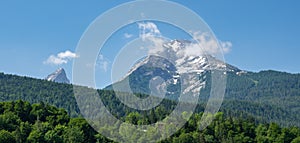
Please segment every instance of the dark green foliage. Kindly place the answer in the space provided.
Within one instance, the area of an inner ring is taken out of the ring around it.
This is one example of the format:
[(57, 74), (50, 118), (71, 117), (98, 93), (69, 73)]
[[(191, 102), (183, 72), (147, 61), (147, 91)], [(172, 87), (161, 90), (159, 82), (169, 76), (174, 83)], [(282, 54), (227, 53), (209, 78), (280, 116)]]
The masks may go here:
[[(262, 71), (258, 73), (248, 72), (235, 73), (237, 72), (227, 72), (227, 85), (224, 100), (220, 110), (226, 114), (224, 115), (239, 117), (244, 117), (251, 116), (255, 118), (255, 122), (275, 122), (282, 126), (296, 126), (300, 127), (300, 108), (299, 104), (300, 100), (300, 74), (292, 74), (283, 72), (271, 71)], [(145, 77), (142, 73), (155, 72), (158, 70), (147, 67), (142, 67), (137, 71), (141, 73), (132, 73), (129, 77), (131, 80), (131, 87), (134, 91), (139, 92), (148, 93), (148, 83), (151, 78), (150, 75)], [(211, 83), (211, 72), (207, 72), (199, 78), (206, 77), (206, 86), (201, 91), (199, 102), (200, 104), (196, 110), (196, 112), (201, 112), (205, 106), (210, 95)], [(166, 88), (169, 91), (176, 92), (174, 93), (180, 92), (179, 86), (172, 84)], [(166, 78), (170, 78), (162, 70), (156, 74)], [(175, 101), (177, 98), (168, 97), (168, 93), (166, 97)], [(123, 84), (119, 82), (115, 84)], [(110, 85), (107, 89), (111, 89)]]
[[(131, 115), (135, 112), (137, 112), (143, 115), (144, 116), (139, 118), (143, 119), (143, 124), (145, 124), (154, 123), (163, 119), (169, 114), (173, 111), (177, 104), (175, 101), (165, 99), (157, 106), (149, 110), (145, 110), (141, 111), (142, 110), (136, 110), (126, 106), (116, 97), (115, 92), (108, 90), (100, 90), (98, 91), (100, 98), (101, 96), (102, 101), (108, 110), (115, 116), (125, 122), (128, 118), (123, 117), (126, 115)], [(126, 100), (130, 100), (131, 94), (121, 92), (117, 94), (119, 94), (123, 96), (129, 98)], [(138, 95), (136, 96), (145, 96), (142, 94)], [(137, 124), (139, 123), (135, 122), (133, 123)]]
[[(48, 103), (57, 107), (66, 109), (71, 116), (78, 116), (79, 110), (76, 104), (76, 101), (73, 95), (73, 89), (72, 85), (67, 84), (63, 84), (51, 82), (45, 80), (41, 80), (27, 77), (23, 77), (12, 75), (7, 75), (0, 72), (0, 101), (23, 100), (28, 101), (31, 103), (37, 103), (41, 102)], [(18, 108), (23, 108), (21, 107), (15, 107)], [(24, 110), (29, 110), (25, 108)], [(1, 112), (1, 107), (0, 110)]]
[[(0, 122), (0, 142), (40, 142), (53, 143), (70, 142), (79, 143), (84, 142), (88, 143), (99, 142), (113, 142), (100, 134), (99, 134), (82, 118), (71, 118), (64, 112), (59, 109), (44, 103), (30, 105), (28, 102), (20, 101), (14, 102), (4, 102), (0, 103), (2, 111), (0, 116), (4, 118), (6, 122)], [(214, 142), (263, 142), (261, 143), (270, 142), (298, 142), (300, 135), (300, 129), (296, 127), (284, 128), (275, 123), (265, 124), (255, 124), (253, 118), (237, 118), (227, 117), (221, 112), (214, 115), (214, 120), (208, 127), (203, 130), (199, 130), (199, 122), (203, 113), (193, 114), (184, 127), (168, 138), (160, 142), (167, 143), (176, 142), (183, 143)], [(144, 124), (145, 115), (136, 112), (132, 112), (124, 116), (127, 123)], [(28, 106), (29, 111), (15, 108), (17, 102), (19, 106)], [(151, 113), (154, 114), (162, 114), (165, 110), (158, 109)], [(128, 136), (128, 132), (126, 132), (126, 128), (123, 128), (121, 135)], [(64, 121), (56, 117), (65, 116)], [(145, 138), (139, 140), (142, 142), (148, 140)], [(139, 138), (139, 136), (130, 135), (134, 138)], [(23, 114), (30, 111), (31, 114)], [(33, 120), (32, 116), (37, 118)], [(37, 113), (38, 115), (33, 114), (33, 113)]]
[(0, 142), (3, 143), (11, 143), (15, 142), (15, 139), (13, 135), (11, 135), (13, 134), (5, 130), (0, 130)]
[[(65, 142), (67, 143), (72, 142), (76, 143), (87, 142), (96, 142), (96, 140), (105, 142), (109, 142), (109, 140), (99, 135), (96, 137), (97, 132), (87, 123), (85, 119), (81, 118), (70, 118), (66, 111), (47, 104), (42, 103), (36, 104), (29, 104), (29, 102), (18, 100), (19, 101), (5, 102), (0, 102), (1, 111), (0, 114), (0, 143), (11, 143), (16, 142), (21, 143), (26, 142), (30, 142), (37, 143), (35, 142), (58, 143)], [(25, 108), (16, 108), (20, 106)]]
[[(300, 108), (299, 104), (300, 100), (300, 75), (273, 71), (261, 71), (263, 72), (255, 73), (249, 72), (238, 75), (232, 72), (228, 72), (227, 85), (225, 97), (222, 105), (221, 110), (227, 116), (244, 117), (251, 116), (255, 118), (255, 122), (275, 122), (283, 126), (296, 126), (300, 127)], [(62, 84), (31, 78), (12, 75), (7, 75), (0, 72), (0, 101), (8, 101), (21, 99), (33, 103), (38, 103), (43, 102), (61, 108), (65, 108), (71, 117), (76, 117), (80, 116), (78, 108), (73, 93), (73, 86), (68, 84)], [(124, 115), (135, 111), (120, 102), (113, 91), (103, 90), (98, 90), (99, 95), (106, 106), (113, 115), (125, 121)], [(166, 111), (159, 114), (161, 115), (149, 114), (155, 110), (146, 112), (140, 111), (136, 111), (141, 114), (149, 116), (148, 121), (143, 121), (146, 123), (152, 123), (162, 119), (177, 105), (176, 102), (168, 100), (164, 100), (161, 105), (157, 107)], [(21, 121), (28, 120), (30, 121), (36, 119), (38, 115), (41, 120), (48, 120), (43, 117), (49, 113), (39, 113), (39, 107), (35, 107), (34, 112), (30, 113), (28, 105), (24, 105), (24, 107), (17, 105), (10, 108), (20, 108), (21, 112), (16, 114), (20, 117)], [(206, 104), (210, 91), (210, 82), (206, 82), (206, 87), (201, 92), (199, 102), (201, 104), (197, 107), (196, 112), (202, 112)], [(175, 85), (168, 87), (168, 91), (179, 91)], [(56, 118), (60, 118), (56, 124), (65, 120), (63, 116), (58, 115)], [(137, 79), (136, 81), (148, 83), (148, 80)], [(207, 71), (206, 79), (210, 81), (210, 73)], [(138, 97), (146, 97), (149, 95), (137, 94)], [(30, 119), (25, 119), (27, 114), (31, 114)], [(130, 94), (123, 93), (124, 97)], [(0, 113), (3, 109), (0, 105)], [(15, 127), (11, 127), (12, 131)], [(133, 76), (131, 80), (135, 79)], [(138, 84), (134, 84), (133, 85), (138, 86)]]
[(198, 123), (200, 114), (194, 114), (185, 127), (180, 130), (170, 138), (166, 139), (168, 140), (161, 141), (165, 143), (174, 142), (202, 142), (223, 143), (246, 142), (258, 142), (262, 143), (285, 142), (290, 142), (297, 139), (300, 134), (296, 132), (300, 131), (299, 128), (291, 127), (293, 128), (282, 128), (278, 126), (279, 125), (274, 123), (268, 124), (258, 124), (258, 125), (254, 123), (253, 119), (249, 118), (241, 119), (243, 118), (237, 118), (225, 117), (222, 112), (220, 112), (214, 115), (215, 117), (212, 123), (208, 127), (201, 131), (195, 126), (195, 122)]
[[(227, 72), (227, 86), (224, 100), (220, 110), (228, 116), (243, 117), (253, 116), (256, 123), (275, 122), (283, 126), (296, 126), (300, 127), (300, 108), (299, 104), (300, 100), (300, 74), (292, 74), (283, 72), (271, 71), (264, 71), (257, 73), (249, 72), (245, 73)], [(147, 90), (142, 89), (147, 87), (150, 77), (139, 76), (144, 72), (156, 71), (156, 69), (146, 68), (138, 70), (140, 73), (131, 74), (129, 78), (136, 79), (132, 84), (133, 91), (141, 91), (147, 94)], [(199, 102), (200, 104), (196, 110), (196, 112), (202, 112), (209, 97), (211, 85), (210, 81), (211, 79), (211, 73), (207, 72), (204, 76), (206, 77), (206, 86), (201, 92)], [(179, 92), (178, 86), (172, 84), (168, 87), (168, 91)], [(111, 87), (108, 87), (109, 90)]]
[[(250, 72), (238, 74), (234, 72), (227, 72), (227, 80), (226, 91), (223, 103), (221, 109), (226, 115), (230, 115), (238, 117), (245, 116), (250, 116), (254, 117), (256, 121), (261, 122), (275, 122), (283, 126), (296, 126), (300, 127), (300, 105), (299, 107), (300, 99), (300, 74), (292, 74), (283, 72), (271, 71), (262, 71), (258, 73)], [(200, 102), (205, 104), (209, 96), (210, 90), (210, 82), (208, 82), (206, 88), (201, 91)], [(209, 74), (207, 77), (210, 78)]]

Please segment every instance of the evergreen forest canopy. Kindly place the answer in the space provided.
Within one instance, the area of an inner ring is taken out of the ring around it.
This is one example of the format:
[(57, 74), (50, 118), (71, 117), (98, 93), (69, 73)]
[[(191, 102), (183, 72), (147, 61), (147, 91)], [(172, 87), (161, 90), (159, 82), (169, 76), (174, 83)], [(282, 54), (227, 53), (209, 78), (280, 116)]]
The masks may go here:
[[(111, 140), (106, 138), (97, 132), (87, 123), (85, 119), (79, 117), (71, 118), (64, 109), (54, 107), (43, 102), (35, 104), (31, 104), (25, 101), (17, 100), (18, 101), (6, 102), (0, 102), (0, 142), (15, 142), (20, 143), (27, 142), (31, 142), (35, 143), (40, 142), (50, 143), (59, 142), (73, 143), (92, 142), (114, 142)], [(281, 128), (277, 123), (263, 124), (256, 124), (252, 118), (239, 118), (225, 117), (222, 112), (217, 113), (212, 123), (206, 128), (200, 131), (198, 127), (202, 113), (194, 113), (185, 126), (170, 137), (159, 142), (164, 143), (171, 143), (175, 142), (188, 143), (209, 142), (207, 143), (222, 142), (226, 143), (231, 142), (257, 142), (262, 143), (289, 142), (296, 143), (300, 142), (300, 129), (297, 127)], [(124, 117), (126, 122), (134, 124), (141, 124), (143, 119), (143, 115), (134, 111)], [(138, 142), (151, 142), (147, 138), (139, 137), (137, 133), (133, 132), (126, 142), (130, 142), (139, 138)], [(121, 136), (128, 136), (126, 129), (120, 131)], [(153, 114), (161, 114), (155, 112)]]

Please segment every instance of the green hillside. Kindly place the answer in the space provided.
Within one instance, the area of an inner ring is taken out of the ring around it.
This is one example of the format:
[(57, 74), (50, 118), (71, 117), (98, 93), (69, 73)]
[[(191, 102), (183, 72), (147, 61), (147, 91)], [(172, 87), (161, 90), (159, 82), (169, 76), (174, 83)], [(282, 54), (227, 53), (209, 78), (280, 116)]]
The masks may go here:
[[(292, 74), (284, 72), (273, 71), (269, 70), (270, 71), (262, 71), (257, 73), (251, 72), (244, 72), (240, 73), (234, 72), (227, 72), (227, 85), (224, 100), (221, 109), (226, 115), (239, 116), (253, 116), (257, 122), (276, 122), (283, 126), (300, 126), (300, 74)], [(150, 90), (148, 85), (150, 80), (156, 76), (162, 76), (165, 80), (173, 77), (166, 71), (161, 71), (161, 69), (154, 69), (147, 67), (143, 67), (142, 69), (138, 69), (132, 73), (127, 77), (131, 86), (132, 92), (140, 92), (148, 94)], [(206, 79), (206, 86), (201, 90), (200, 94), (199, 103), (204, 107), (210, 95), (211, 83), (211, 73), (207, 71), (204, 75), (198, 76), (201, 80), (204, 76)], [(166, 97), (176, 101), (179, 95), (180, 89), (180, 84), (169, 84), (166, 90), (176, 94), (168, 95), (167, 93)], [(126, 85), (126, 82), (121, 81), (116, 84), (119, 86)], [(112, 89), (112, 84), (106, 88), (107, 89)], [(152, 70), (153, 74), (142, 74), (151, 72)]]
[[(225, 113), (225, 116), (244, 117), (254, 117), (255, 122), (263, 123), (266, 122), (275, 122), (282, 126), (296, 126), (300, 127), (300, 75), (273, 71), (264, 71), (257, 73), (250, 72), (239, 75), (235, 73), (228, 73), (226, 93), (221, 109), (221, 111)], [(32, 103), (38, 103), (42, 101), (60, 108), (65, 108), (71, 117), (78, 117), (80, 114), (73, 93), (73, 86), (68, 84), (63, 84), (51, 82), (43, 80), (0, 73), (0, 101), (23, 100)], [(125, 106), (115, 97), (115, 93), (113, 91), (103, 90), (97, 90), (102, 100), (114, 115), (123, 118), (127, 113), (135, 111), (135, 110)], [(199, 103), (200, 103), (196, 110), (197, 113), (203, 111), (210, 89), (209, 84), (205, 87), (207, 88), (203, 89)], [(176, 102), (165, 99), (161, 105), (154, 109), (163, 108), (165, 111), (164, 115), (166, 115), (176, 106)], [(126, 97), (126, 92), (122, 94)], [(141, 113), (141, 111), (136, 111)]]

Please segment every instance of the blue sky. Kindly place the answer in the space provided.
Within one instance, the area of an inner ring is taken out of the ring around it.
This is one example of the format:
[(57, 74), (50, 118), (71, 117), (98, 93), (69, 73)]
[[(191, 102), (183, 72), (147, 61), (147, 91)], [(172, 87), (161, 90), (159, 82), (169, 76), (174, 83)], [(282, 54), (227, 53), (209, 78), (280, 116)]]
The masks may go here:
[[(29, 0), (25, 1), (17, 0), (0, 1), (0, 72), (22, 75), (39, 78), (43, 78), (59, 67), (65, 68), (70, 79), (71, 77), (73, 55), (64, 52), (66, 51), (74, 52), (81, 36), (92, 21), (104, 12), (127, 1), (101, 1), (97, 0), (85, 1), (74, 1), (68, 0), (64, 1), (56, 0), (47, 1)], [(270, 69), (295, 73), (300, 73), (300, 68), (299, 64), (300, 58), (300, 45), (299, 41), (300, 25), (299, 9), (300, 1), (294, 0), (267, 0), (263, 1), (259, 0), (244, 1), (236, 0), (223, 1), (211, 0), (190, 0), (182, 1), (176, 0), (176, 2), (183, 5), (196, 12), (211, 28), (219, 40), (224, 41), (228, 41), (233, 44), (229, 51), (225, 56), (225, 61), (244, 70), (255, 71), (266, 70)], [(67, 62), (60, 65), (49, 64), (45, 61), (52, 55), (59, 59), (58, 54), (63, 52), (60, 57)], [(163, 24), (158, 25), (160, 32), (167, 31)], [(169, 37), (176, 38), (179, 33), (170, 34), (164, 32)], [(137, 25), (132, 25), (125, 28), (128, 30), (138, 28)], [(124, 38), (117, 44), (122, 44), (128, 42), (128, 38)], [(138, 36), (133, 32), (128, 32), (128, 37), (132, 36)], [(123, 30), (122, 36), (127, 32)]]

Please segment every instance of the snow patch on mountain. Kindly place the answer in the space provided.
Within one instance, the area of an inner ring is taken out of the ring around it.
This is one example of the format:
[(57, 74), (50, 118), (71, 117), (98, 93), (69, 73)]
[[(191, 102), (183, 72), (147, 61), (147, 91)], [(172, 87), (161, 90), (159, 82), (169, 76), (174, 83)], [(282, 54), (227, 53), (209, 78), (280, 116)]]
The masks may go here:
[[(129, 75), (138, 68), (143, 65), (151, 64), (153, 66), (159, 67), (165, 69), (171, 66), (168, 64), (163, 64), (157, 65), (157, 63), (159, 63), (157, 59), (159, 58), (167, 60), (168, 62), (174, 64), (172, 65), (177, 68), (175, 72), (179, 74), (179, 75), (183, 73), (197, 73), (199, 74), (205, 71), (216, 70), (220, 70), (225, 72), (229, 71), (234, 72), (238, 72), (242, 71), (233, 66), (229, 65), (224, 62), (220, 60), (219, 60), (211, 55), (204, 54), (202, 55), (191, 55), (188, 53), (186, 53), (186, 49), (191, 47), (192, 46), (195, 48), (193, 43), (187, 40), (172, 40), (172, 41), (162, 44), (163, 48), (158, 48), (161, 50), (158, 50), (154, 55), (153, 53), (142, 60), (133, 66), (129, 72), (127, 73), (125, 77)], [(155, 56), (158, 58), (153, 58)]]
[(67, 77), (64, 69), (62, 68), (57, 69), (55, 72), (54, 72), (50, 74), (45, 78), (47, 81), (51, 81), (61, 83), (70, 83), (69, 79)]
[[(224, 75), (228, 72), (240, 72), (241, 70), (224, 62), (209, 54), (205, 54), (198, 51), (197, 53), (190, 54), (192, 48), (201, 48), (195, 46), (195, 43), (185, 40), (173, 40), (171, 41), (162, 43), (162, 42), (156, 42), (153, 46), (149, 48), (149, 54), (145, 57), (137, 62), (123, 78), (115, 83), (119, 85), (126, 84), (126, 79), (131, 82), (129, 83), (134, 92), (141, 92), (146, 94), (150, 94), (146, 87), (150, 86), (143, 80), (154, 80), (155, 82), (157, 76), (161, 77), (164, 81), (164, 84), (153, 85), (151, 89), (156, 89), (157, 91), (161, 91), (157, 89), (169, 89), (165, 92), (171, 96), (178, 96), (178, 92), (185, 94), (194, 96), (199, 95), (200, 91), (206, 86), (206, 74), (210, 72), (221, 71)], [(128, 89), (117, 89), (121, 91), (125, 91)], [(161, 45), (157, 44), (161, 43)]]

